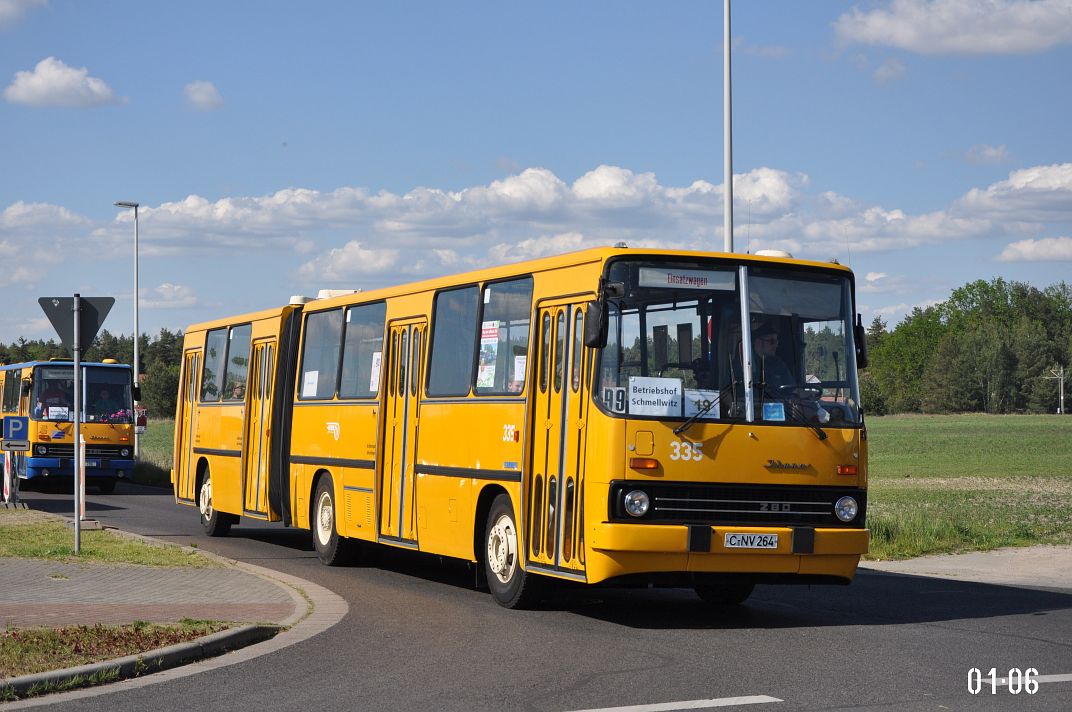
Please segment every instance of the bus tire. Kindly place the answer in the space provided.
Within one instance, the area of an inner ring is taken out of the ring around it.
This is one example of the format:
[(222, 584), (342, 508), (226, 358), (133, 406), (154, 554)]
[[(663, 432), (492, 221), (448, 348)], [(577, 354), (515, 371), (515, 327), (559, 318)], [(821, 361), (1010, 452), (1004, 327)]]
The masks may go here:
[(207, 536), (214, 537), (226, 536), (235, 520), (234, 515), (221, 512), (213, 506), (211, 478), (210, 471), (206, 468), (200, 485), (198, 502), (200, 513), (200, 521), (202, 528)]
[(531, 608), (539, 599), (540, 582), (537, 575), (528, 573), (521, 566), (521, 543), (510, 498), (507, 494), (499, 494), (492, 503), (485, 528), (484, 566), (487, 583), (494, 600), (500, 605), (509, 609)]
[(312, 530), (314, 547), (321, 562), (329, 566), (337, 566), (348, 562), (354, 549), (353, 542), (339, 535), (337, 530), (335, 494), (331, 476), (325, 473), (318, 482), (312, 508), (310, 525)]
[(735, 581), (731, 582), (697, 584), (694, 588), (697, 595), (707, 604), (718, 606), (728, 606), (739, 605), (749, 598), (754, 589), (754, 583), (746, 581)]

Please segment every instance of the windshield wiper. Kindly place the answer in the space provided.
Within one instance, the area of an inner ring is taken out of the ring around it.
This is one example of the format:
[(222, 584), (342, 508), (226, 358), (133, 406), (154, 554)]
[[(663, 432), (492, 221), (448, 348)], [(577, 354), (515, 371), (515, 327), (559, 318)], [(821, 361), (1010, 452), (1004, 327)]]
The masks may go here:
[(673, 434), (678, 435), (687, 429), (697, 420), (708, 413), (715, 405), (719, 403), (719, 399), (714, 399), (709, 401), (704, 406), (691, 416), (681, 425), (674, 429)]
[(809, 422), (804, 416), (797, 414), (794, 410), (792, 403), (784, 402), (785, 408), (791, 421), (810, 427), (816, 432), (817, 436), (820, 441), (826, 440), (828, 437), (824, 430), (817, 424)]

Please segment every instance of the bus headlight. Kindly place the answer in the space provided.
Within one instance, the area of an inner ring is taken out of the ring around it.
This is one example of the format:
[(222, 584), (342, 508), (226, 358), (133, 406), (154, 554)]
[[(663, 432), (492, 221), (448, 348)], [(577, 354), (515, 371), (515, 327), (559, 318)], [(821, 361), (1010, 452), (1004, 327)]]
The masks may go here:
[(641, 490), (632, 490), (624, 496), (624, 508), (629, 515), (635, 517), (643, 517), (647, 512), (650, 505), (650, 499), (647, 493)]
[(859, 510), (857, 501), (852, 496), (844, 496), (836, 501), (834, 512), (838, 519), (844, 522), (850, 522), (856, 518)]
[(47, 446), (38, 444), (35, 449), (38, 455), (43, 456), (47, 454)]
[(130, 455), (130, 451), (129, 448), (121, 448), (119, 452), (120, 456), (124, 458), (128, 457)]

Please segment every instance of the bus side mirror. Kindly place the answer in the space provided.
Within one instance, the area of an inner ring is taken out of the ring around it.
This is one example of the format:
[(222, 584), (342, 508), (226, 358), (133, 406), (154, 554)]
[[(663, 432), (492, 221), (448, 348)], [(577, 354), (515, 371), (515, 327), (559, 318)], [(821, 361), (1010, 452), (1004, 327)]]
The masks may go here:
[(132, 387), (132, 395), (134, 400), (140, 402), (142, 398), (141, 397), (141, 389), (140, 384), (135, 383)]
[(21, 381), (21, 395), (26, 396), (30, 394), (32, 385), (31, 381), (27, 380)]
[(594, 348), (601, 348), (605, 346), (607, 341), (606, 312), (604, 303), (600, 299), (587, 303), (584, 328), (584, 342), (587, 347)]
[(869, 358), (866, 340), (866, 332), (863, 326), (861, 316), (857, 313), (857, 320), (854, 329), (854, 338), (856, 354), (857, 369), (863, 369), (867, 367), (869, 363)]

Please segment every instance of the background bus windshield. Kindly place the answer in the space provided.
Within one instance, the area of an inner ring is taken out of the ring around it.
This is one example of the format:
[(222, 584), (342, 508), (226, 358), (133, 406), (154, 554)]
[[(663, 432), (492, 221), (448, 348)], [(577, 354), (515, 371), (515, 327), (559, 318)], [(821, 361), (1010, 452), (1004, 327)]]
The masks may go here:
[[(132, 413), (130, 370), (123, 368), (95, 367), (91, 366), (83, 369), (82, 387), (83, 391), (83, 422), (132, 423)], [(73, 367), (46, 366), (37, 368), (34, 376), (33, 415), (36, 419), (58, 422), (71, 422), (73, 415)]]

